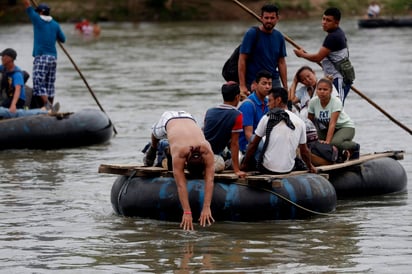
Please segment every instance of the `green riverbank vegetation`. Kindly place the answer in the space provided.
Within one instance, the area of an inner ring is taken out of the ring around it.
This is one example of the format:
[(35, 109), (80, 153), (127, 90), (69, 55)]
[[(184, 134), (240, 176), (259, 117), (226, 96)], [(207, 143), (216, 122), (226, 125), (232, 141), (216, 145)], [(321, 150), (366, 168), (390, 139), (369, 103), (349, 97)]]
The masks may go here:
[[(44, 2), (50, 6), (52, 15), (61, 22), (74, 22), (86, 18), (91, 21), (128, 21), (132, 22), (147, 21), (183, 21), (200, 20), (205, 21), (216, 20), (240, 20), (252, 17), (244, 11), (233, 2), (228, 0), (120, 0), (116, 1), (96, 0), (66, 0), (48, 0)], [(273, 3), (279, 5), (282, 20), (305, 18), (320, 16), (325, 8), (333, 6), (340, 8), (344, 16), (363, 16), (368, 6), (369, 0), (282, 0), (270, 1), (252, 0), (240, 1), (258, 14), (261, 6), (266, 3)], [(1, 0), (0, 5), (0, 23), (12, 23), (29, 22), (24, 10), (22, 0)], [(382, 8), (381, 16), (412, 15), (412, 0), (378, 0)]]

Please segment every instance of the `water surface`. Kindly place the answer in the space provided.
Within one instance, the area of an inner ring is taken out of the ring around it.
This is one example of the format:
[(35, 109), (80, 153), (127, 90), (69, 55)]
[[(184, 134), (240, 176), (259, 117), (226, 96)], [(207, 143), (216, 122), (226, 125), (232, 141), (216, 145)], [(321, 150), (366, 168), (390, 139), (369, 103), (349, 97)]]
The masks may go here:
[[(245, 29), (256, 22), (125, 23), (119, 24), (103, 24), (101, 36), (97, 39), (78, 36), (73, 30), (74, 25), (62, 24), (68, 39), (65, 47), (83, 73), (96, 96), (116, 127), (118, 134), (109, 144), (80, 148), (51, 151), (11, 150), (0, 152), (0, 273), (81, 273), (189, 273), (193, 272), (256, 273), (260, 272), (283, 273), (409, 273), (411, 264), (412, 202), (407, 193), (351, 200), (340, 200), (333, 216), (312, 218), (308, 220), (249, 223), (220, 222), (206, 229), (197, 227), (197, 231), (189, 233), (181, 231), (177, 224), (137, 218), (125, 218), (114, 215), (110, 202), (110, 189), (117, 176), (97, 173), (98, 166), (103, 163), (141, 163), (143, 155), (140, 151), (149, 139), (151, 126), (166, 109), (186, 109), (201, 121), (206, 109), (220, 103), (221, 67), (241, 38)], [(356, 69), (355, 87), (408, 127), (412, 128), (410, 107), (412, 79), (412, 29), (358, 29), (354, 19), (342, 22), (349, 40), (350, 55)], [(411, 136), (352, 91), (346, 101), (346, 110), (356, 123), (356, 141), (361, 144), (362, 153), (391, 150), (406, 150), (405, 159), (401, 162), (412, 179), (412, 161), (409, 155)], [(56, 100), (61, 102), (62, 111), (74, 111), (86, 108), (99, 108), (63, 51), (59, 50), (57, 90)], [(0, 26), (0, 48), (13, 47), (18, 53), (16, 64), (31, 72), (32, 27), (28, 25)], [(278, 28), (310, 52), (317, 51), (324, 37), (319, 20), (280, 22)], [(290, 83), (296, 70), (302, 65), (309, 64), (321, 75), (318, 67), (294, 56), (292, 47), (288, 45), (288, 74)]]

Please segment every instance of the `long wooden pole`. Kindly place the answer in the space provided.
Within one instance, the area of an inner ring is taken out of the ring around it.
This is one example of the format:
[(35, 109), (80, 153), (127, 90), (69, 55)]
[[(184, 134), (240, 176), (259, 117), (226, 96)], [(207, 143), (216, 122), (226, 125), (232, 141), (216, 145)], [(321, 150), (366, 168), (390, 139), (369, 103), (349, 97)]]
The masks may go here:
[[(412, 135), (412, 130), (410, 129), (399, 121), (397, 120), (383, 109), (364, 94), (360, 91), (354, 86), (352, 84), (351, 89), (360, 96), (386, 116), (388, 118), (396, 124), (408, 132)], [(243, 9), (254, 17), (259, 21), (262, 22), (261, 18), (254, 12), (251, 10), (246, 6), (237, 0), (231, 0), (234, 2)], [(288, 42), (294, 47), (298, 49), (304, 49), (289, 37), (287, 35), (283, 34), (284, 38)], [(318, 64), (321, 66), (320, 62)]]
[[(60, 47), (66, 55), (74, 67), (75, 69), (79, 74), (81, 78), (85, 84), (89, 91), (92, 96), (102, 112), (104, 112), (107, 116), (111, 124), (112, 124), (114, 133), (117, 134), (117, 131), (113, 123), (107, 114), (98, 100), (94, 92), (93, 92), (86, 79), (74, 61), (68, 52), (60, 41), (57, 41)], [(30, 0), (35, 7), (39, 6), (38, 5), (35, 0)]]

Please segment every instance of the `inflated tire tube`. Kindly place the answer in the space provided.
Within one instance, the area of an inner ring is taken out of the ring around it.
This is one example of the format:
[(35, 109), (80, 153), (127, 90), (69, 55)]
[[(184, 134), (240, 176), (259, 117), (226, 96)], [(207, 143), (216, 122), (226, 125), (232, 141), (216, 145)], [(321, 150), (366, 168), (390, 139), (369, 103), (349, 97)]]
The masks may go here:
[(388, 157), (370, 160), (358, 165), (350, 167), (344, 170), (331, 172), (329, 175), (329, 180), (335, 188), (338, 199), (355, 197), (379, 195), (401, 192), (406, 191), (407, 185), (407, 177), (406, 172), (402, 165), (396, 160)]
[[(216, 221), (254, 221), (288, 219), (301, 219), (317, 214), (313, 212), (329, 213), (335, 210), (337, 201), (335, 189), (325, 177), (315, 174), (305, 174), (262, 183), (269, 189), (265, 190), (262, 186), (254, 187), (233, 183), (215, 182), (211, 208), (213, 216)], [(113, 185), (111, 192), (111, 201), (114, 211), (119, 215), (131, 217), (135, 216), (160, 220), (180, 222), (182, 217), (182, 212), (174, 179), (169, 177), (165, 178), (150, 178), (119, 176)], [(203, 180), (188, 180), (187, 184), (191, 208), (194, 220), (198, 220), (203, 202)], [(309, 210), (302, 209), (273, 193), (276, 193)]]
[(106, 142), (110, 140), (113, 134), (113, 126), (107, 115), (103, 111), (92, 109), (84, 109), (73, 113), (63, 114), (54, 116), (48, 115), (36, 115), (2, 120), (0, 124), (0, 150), (7, 149), (49, 149), (68, 148), (92, 145)]

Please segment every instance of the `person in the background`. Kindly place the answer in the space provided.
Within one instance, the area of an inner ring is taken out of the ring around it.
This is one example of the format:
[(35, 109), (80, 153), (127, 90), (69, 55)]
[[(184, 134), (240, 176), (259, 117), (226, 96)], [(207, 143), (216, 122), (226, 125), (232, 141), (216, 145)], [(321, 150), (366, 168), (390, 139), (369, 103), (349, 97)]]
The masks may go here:
[(378, 17), (380, 12), (380, 8), (379, 4), (375, 1), (371, 1), (371, 2), (368, 8), (367, 13), (368, 18), (374, 18)]
[(75, 28), (75, 30), (81, 33), (82, 34), (88, 35), (92, 35), (96, 36), (100, 35), (101, 29), (97, 22), (95, 22), (92, 24), (86, 19), (82, 19), (80, 22), (76, 23)]
[(31, 103), (31, 108), (39, 108), (44, 106), (49, 109), (53, 103), (55, 95), (55, 86), (57, 62), (57, 57), (56, 42), (58, 41), (64, 43), (66, 38), (58, 22), (53, 19), (50, 15), (50, 9), (48, 5), (44, 4), (40, 4), (34, 9), (31, 5), (29, 0), (24, 0), (26, 11), (33, 25), (34, 36), (33, 53), (34, 60), (33, 65), (33, 97)]
[(25, 102), (25, 94), (23, 72), (19, 67), (14, 64), (17, 54), (15, 50), (10, 48), (5, 48), (1, 53), (1, 63), (0, 67), (1, 79), (1, 83), (0, 88), (1, 94), (5, 93), (5, 98), (2, 103), (2, 107), (7, 108), (11, 113), (15, 113), (17, 109), (21, 109), (24, 108)]
[(261, 8), (261, 16), (262, 24), (259, 28), (253, 27), (248, 30), (244, 36), (241, 45), (239, 54), (238, 71), (240, 89), (242, 99), (249, 95), (249, 91), (253, 90), (251, 87), (255, 78), (257, 73), (261, 70), (268, 70), (272, 75), (272, 82), (273, 87), (277, 87), (282, 86), (287, 89), (287, 73), (286, 58), (287, 54), (286, 49), (286, 43), (283, 36), (275, 27), (279, 19), (279, 11), (277, 6), (268, 3)]
[(325, 76), (329, 76), (333, 77), (333, 83), (337, 90), (342, 103), (344, 103), (346, 97), (350, 90), (351, 84), (346, 84), (344, 83), (342, 74), (336, 69), (334, 63), (341, 61), (345, 58), (349, 58), (349, 51), (347, 45), (347, 40), (344, 32), (339, 26), (341, 15), (340, 9), (334, 8), (329, 8), (324, 11), (322, 19), (322, 27), (324, 31), (328, 33), (321, 47), (317, 53), (311, 53), (305, 52), (302, 48), (294, 50), (296, 56), (301, 57), (313, 62), (321, 62)]
[(75, 27), (75, 31), (76, 30), (82, 33), (86, 31), (85, 30), (90, 26), (90, 24), (88, 20), (84, 18), (80, 22), (76, 23)]
[(93, 25), (93, 32), (94, 36), (99, 36), (101, 32), (101, 28), (99, 24), (97, 23), (99, 22), (94, 22)]

